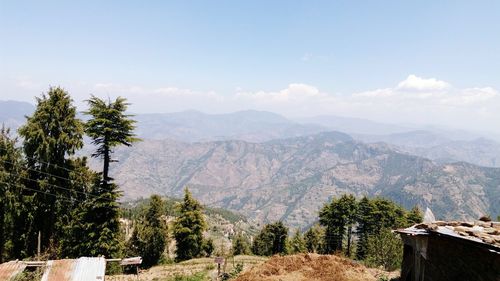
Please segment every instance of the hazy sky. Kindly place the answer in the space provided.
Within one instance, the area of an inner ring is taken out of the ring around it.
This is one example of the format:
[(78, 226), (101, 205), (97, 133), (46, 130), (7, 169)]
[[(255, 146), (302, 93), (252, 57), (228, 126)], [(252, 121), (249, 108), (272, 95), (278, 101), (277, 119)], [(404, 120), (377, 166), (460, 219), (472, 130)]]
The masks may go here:
[(500, 132), (500, 1), (370, 1), (88, 1), (0, 1), (0, 99), (33, 101), (33, 97), (47, 90), (50, 85), (60, 85), (67, 89), (79, 105), (91, 93), (101, 96), (126, 96), (133, 104), (131, 110), (138, 112), (168, 112), (193, 109), (209, 112), (226, 112), (244, 109), (268, 110), (291, 116), (305, 116), (328, 114), (361, 117), (379, 121), (445, 125), (460, 128)]

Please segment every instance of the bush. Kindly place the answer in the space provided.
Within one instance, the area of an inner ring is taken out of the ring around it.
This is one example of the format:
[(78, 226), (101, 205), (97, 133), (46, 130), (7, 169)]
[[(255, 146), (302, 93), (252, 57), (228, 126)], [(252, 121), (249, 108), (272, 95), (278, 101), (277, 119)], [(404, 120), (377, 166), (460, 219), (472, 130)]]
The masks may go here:
[(192, 275), (177, 275), (167, 281), (202, 281), (206, 280), (206, 272), (199, 272)]
[(385, 270), (390, 271), (396, 270), (401, 266), (403, 253), (403, 245), (401, 239), (391, 232), (391, 230), (387, 228), (383, 228), (379, 233), (373, 235), (368, 238), (368, 244), (366, 261), (366, 265), (376, 267), (383, 266)]

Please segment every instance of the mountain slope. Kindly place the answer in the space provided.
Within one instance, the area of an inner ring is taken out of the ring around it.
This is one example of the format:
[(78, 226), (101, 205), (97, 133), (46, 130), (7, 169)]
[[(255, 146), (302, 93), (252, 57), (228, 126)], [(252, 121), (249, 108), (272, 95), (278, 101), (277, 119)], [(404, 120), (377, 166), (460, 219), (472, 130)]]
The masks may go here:
[(500, 167), (500, 143), (484, 138), (462, 139), (458, 140), (446, 137), (445, 135), (423, 130), (387, 135), (356, 135), (355, 138), (369, 143), (382, 142), (394, 145), (397, 149), (411, 154), (420, 156), (434, 160), (440, 163), (450, 163), (463, 161), (482, 166), (491, 167)]
[(317, 133), (327, 129), (317, 125), (302, 125), (291, 121), (280, 115), (274, 113), (262, 111), (247, 110), (224, 114), (208, 114), (196, 111), (187, 111), (174, 113), (158, 114), (139, 114), (135, 118), (138, 122), (137, 134), (143, 138), (152, 139), (173, 139), (187, 142), (219, 140), (236, 139), (255, 142), (261, 142), (273, 139), (299, 136)]
[(0, 101), (0, 126), (5, 123), (5, 126), (13, 129), (14, 130), (16, 129), (25, 122), (25, 116), (31, 114), (35, 109), (33, 105), (29, 103), (25, 102), (13, 101)]
[(196, 197), (206, 204), (236, 210), (259, 221), (272, 221), (281, 219), (294, 226), (305, 226), (316, 219), (318, 209), (333, 196), (349, 193), (358, 195), (387, 196), (409, 208), (418, 203), (422, 207), (430, 206), (438, 218), (457, 219), (476, 218), (486, 213), (496, 215), (500, 213), (500, 169), (480, 167), (465, 163), (439, 165), (427, 159), (398, 152), (383, 144), (367, 144), (361, 143), (342, 133), (331, 132), (316, 135), (259, 143), (250, 143), (242, 141), (222, 141), (198, 143), (184, 143), (172, 141), (147, 140), (129, 149), (118, 149), (116, 154), (119, 162), (115, 164), (112, 172), (125, 192), (125, 198), (135, 198), (155, 193), (165, 194), (171, 196), (180, 196), (185, 185), (189, 186)]

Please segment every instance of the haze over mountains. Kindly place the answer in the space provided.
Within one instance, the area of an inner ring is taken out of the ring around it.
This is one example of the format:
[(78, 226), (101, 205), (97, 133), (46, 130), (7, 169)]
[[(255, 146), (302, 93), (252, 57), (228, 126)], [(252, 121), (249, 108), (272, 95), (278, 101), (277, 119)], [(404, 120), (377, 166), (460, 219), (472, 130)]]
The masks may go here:
[[(293, 121), (277, 114), (251, 110), (225, 114), (207, 114), (195, 111), (161, 114), (140, 114), (135, 117), (138, 122), (137, 134), (144, 140), (130, 148), (119, 148), (115, 157), (120, 161), (114, 164), (112, 174), (118, 178), (126, 199), (143, 197), (153, 193), (180, 196), (184, 186), (188, 185), (202, 202), (238, 211), (259, 221), (269, 221), (281, 219), (294, 226), (303, 226), (314, 221), (318, 210), (330, 197), (344, 193), (353, 193), (357, 195), (386, 196), (408, 207), (418, 204), (422, 207), (430, 206), (439, 218), (469, 218), (489, 214), (496, 216), (500, 213), (500, 169), (494, 168), (500, 166), (500, 143), (466, 132), (418, 128), (402, 125), (384, 124), (361, 119), (327, 116), (322, 116)], [(35, 109), (31, 104), (18, 102), (0, 102), (0, 121), (15, 128), (24, 122), (24, 117)]]

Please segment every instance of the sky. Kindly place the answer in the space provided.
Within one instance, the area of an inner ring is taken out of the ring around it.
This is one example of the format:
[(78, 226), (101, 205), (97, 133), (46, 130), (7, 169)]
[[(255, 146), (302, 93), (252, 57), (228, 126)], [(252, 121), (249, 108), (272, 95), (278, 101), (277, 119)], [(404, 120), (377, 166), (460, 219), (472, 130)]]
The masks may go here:
[(20, 100), (34, 103), (34, 97), (46, 92), (50, 86), (61, 86), (69, 92), (78, 106), (84, 110), (84, 101), (92, 94), (102, 97), (125, 96), (131, 103), (131, 111), (139, 113), (170, 112), (192, 109), (213, 113), (251, 109), (272, 111), (292, 118), (319, 115), (335, 115), (364, 118), (383, 122), (439, 125), (462, 129), (500, 132), (500, 1), (435, 1), (222, 1), (46, 1), (0, 0), (0, 100)]

